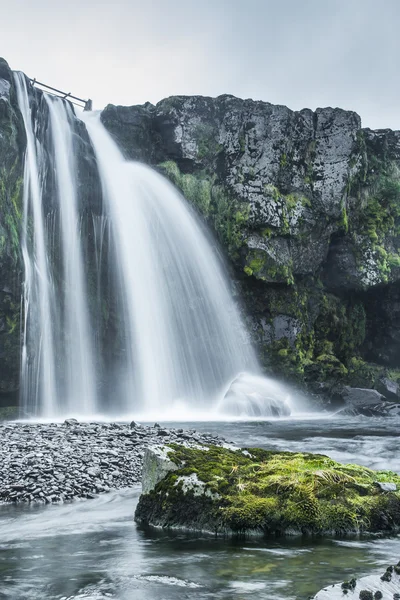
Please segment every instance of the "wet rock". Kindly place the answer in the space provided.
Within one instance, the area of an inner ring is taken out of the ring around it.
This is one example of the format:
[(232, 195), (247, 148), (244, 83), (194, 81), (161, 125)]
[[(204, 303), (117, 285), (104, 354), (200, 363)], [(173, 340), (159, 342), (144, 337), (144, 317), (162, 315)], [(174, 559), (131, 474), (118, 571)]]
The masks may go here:
[(400, 388), (399, 384), (386, 377), (381, 377), (378, 381), (376, 385), (378, 391), (382, 394), (388, 399), (394, 401), (400, 401)]
[[(331, 536), (365, 532), (397, 532), (400, 528), (400, 477), (390, 472), (366, 470), (356, 465), (342, 465), (323, 455), (273, 452), (254, 448), (245, 451), (234, 446), (201, 446), (192, 444), (167, 446), (147, 449), (143, 467), (142, 492), (135, 513), (135, 520), (139, 523), (158, 527), (209, 532), (226, 535), (290, 535), (294, 534)], [(389, 475), (397, 489), (376, 487), (376, 483), (386, 484)], [(341, 484), (341, 492), (338, 496), (333, 482)]]
[(354, 578), (349, 582), (345, 582), (324, 588), (314, 598), (314, 600), (343, 600), (343, 598), (354, 600), (400, 600), (400, 563), (394, 566), (389, 566), (381, 576), (377, 575), (371, 575), (363, 577), (358, 580)]
[(400, 414), (400, 404), (386, 401), (386, 397), (374, 389), (354, 388), (347, 386), (342, 386), (336, 393), (337, 397), (339, 394), (344, 403), (344, 407), (339, 410), (337, 414), (353, 416), (357, 415), (372, 416), (396, 416)]
[(383, 491), (387, 492), (396, 491), (397, 487), (396, 483), (382, 482), (376, 482), (376, 485)]
[(148, 448), (145, 452), (143, 461), (142, 482), (142, 492), (146, 494), (153, 490), (158, 483), (171, 471), (177, 470), (178, 466), (168, 458), (168, 449), (164, 446), (156, 446)]

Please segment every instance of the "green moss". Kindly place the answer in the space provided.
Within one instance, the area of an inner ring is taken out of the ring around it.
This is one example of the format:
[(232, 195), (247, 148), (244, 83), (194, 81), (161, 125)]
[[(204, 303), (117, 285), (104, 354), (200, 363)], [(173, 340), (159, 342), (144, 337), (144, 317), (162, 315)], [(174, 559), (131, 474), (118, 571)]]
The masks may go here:
[(247, 274), (253, 274), (258, 280), (273, 282), (283, 282), (288, 285), (294, 285), (293, 268), (292, 260), (287, 264), (280, 264), (269, 256), (265, 251), (257, 249), (250, 249), (246, 255), (246, 263), (244, 269)]
[(185, 514), (185, 500), (181, 486), (177, 485), (178, 477), (196, 474), (198, 479), (203, 482), (209, 499), (213, 496), (214, 500), (204, 504), (202, 509), (217, 531), (225, 529), (240, 533), (257, 529), (265, 534), (282, 534), (292, 531), (315, 534), (328, 533), (340, 534), (363, 531), (396, 530), (400, 525), (400, 492), (382, 492), (377, 482), (393, 482), (400, 489), (400, 477), (393, 472), (377, 471), (355, 465), (342, 465), (325, 456), (304, 453), (277, 452), (251, 448), (246, 451), (250, 454), (212, 446), (207, 450), (171, 445), (170, 459), (178, 465), (178, 470), (168, 475), (148, 496), (147, 501), (153, 502), (153, 514), (158, 512), (167, 524), (170, 511), (174, 511), (174, 516)]
[(23, 182), (22, 178), (15, 178), (15, 173), (19, 164), (17, 160), (8, 173), (4, 173), (4, 169), (0, 174), (0, 210), (7, 235), (0, 245), (1, 251), (7, 251), (16, 264), (20, 256), (20, 238), (22, 214), (22, 192)]
[(339, 225), (345, 234), (347, 234), (349, 229), (348, 217), (347, 213), (346, 206), (343, 206), (341, 215), (341, 219)]
[[(383, 152), (379, 157), (370, 153), (365, 162), (365, 168), (360, 170), (354, 181), (349, 183), (348, 194), (357, 198), (358, 204), (351, 220), (349, 231), (358, 250), (357, 256), (359, 263), (359, 269), (363, 270), (366, 252), (373, 252), (374, 261), (382, 283), (389, 282), (393, 268), (398, 268), (399, 264), (394, 253), (390, 252), (392, 238), (400, 234), (400, 179), (397, 166), (394, 162), (387, 160)], [(382, 250), (386, 250), (387, 256), (383, 254)]]
[(208, 159), (212, 161), (218, 153), (222, 150), (222, 146), (218, 142), (216, 138), (216, 132), (211, 125), (203, 124), (199, 124), (195, 129), (194, 134), (194, 138), (197, 143), (197, 154), (199, 159)]
[(249, 216), (249, 205), (238, 201), (228, 195), (225, 189), (216, 183), (216, 175), (210, 175), (205, 171), (201, 171), (195, 174), (187, 174), (181, 173), (176, 163), (172, 161), (168, 161), (159, 165), (167, 176), (182, 192), (185, 197), (199, 212), (213, 228), (230, 256), (234, 258), (238, 258), (238, 251), (244, 243), (244, 236), (243, 231), (247, 224)]
[(400, 256), (399, 254), (391, 253), (387, 255), (387, 261), (390, 268), (399, 268), (400, 266)]

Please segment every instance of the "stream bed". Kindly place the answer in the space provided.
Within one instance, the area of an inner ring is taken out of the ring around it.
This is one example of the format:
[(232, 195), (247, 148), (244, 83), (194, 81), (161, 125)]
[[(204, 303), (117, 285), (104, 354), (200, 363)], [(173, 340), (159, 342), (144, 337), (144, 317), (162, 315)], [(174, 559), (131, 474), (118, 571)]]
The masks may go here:
[[(355, 576), (359, 577), (374, 572), (381, 572), (383, 567), (400, 559), (400, 535), (388, 538), (371, 537), (325, 540), (301, 538), (262, 540), (224, 540), (207, 536), (139, 529), (132, 520), (140, 487), (103, 494), (95, 499), (60, 505), (40, 506), (0, 505), (0, 600), (72, 600), (83, 598), (93, 600), (112, 598), (118, 600), (230, 600), (292, 599), (306, 600), (324, 586)], [(324, 453), (341, 462), (354, 462), (378, 469), (390, 469), (400, 473), (400, 458), (398, 450), (398, 436), (400, 421), (391, 419), (348, 418), (344, 419), (305, 419), (262, 422), (206, 423), (169, 423), (165, 425), (195, 428), (199, 431), (217, 433), (242, 446), (256, 446), (279, 450), (304, 451)]]

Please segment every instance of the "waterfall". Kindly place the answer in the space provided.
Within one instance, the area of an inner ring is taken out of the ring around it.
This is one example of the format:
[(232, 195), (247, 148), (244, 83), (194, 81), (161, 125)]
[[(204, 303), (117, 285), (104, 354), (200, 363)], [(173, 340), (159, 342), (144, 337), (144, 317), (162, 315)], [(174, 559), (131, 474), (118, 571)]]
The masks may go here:
[[(83, 204), (79, 175), (84, 158), (74, 148), (77, 120), (70, 103), (41, 94), (32, 97), (23, 74), (15, 73), (15, 85), (27, 135), (22, 246), (25, 269), (24, 300), (24, 327), (21, 382), (24, 413), (42, 417), (109, 415), (123, 418), (139, 415), (160, 418), (190, 418), (197, 415), (214, 419), (218, 414), (261, 416), (289, 414), (288, 389), (263, 377), (239, 310), (232, 296), (225, 266), (219, 257), (214, 243), (196, 214), (173, 185), (155, 171), (142, 164), (126, 161), (96, 113), (82, 113), (78, 125), (87, 129), (89, 153), (96, 159), (101, 188), (93, 200), (97, 210), (89, 203)], [(31, 104), (38, 108), (34, 116)]]
[[(46, 246), (46, 235), (42, 201), (44, 157), (43, 150), (35, 134), (25, 77), (22, 73), (14, 73), (18, 101), (25, 127), (27, 140), (24, 174), (24, 205), (22, 239), (21, 245), (25, 269), (24, 296), (24, 312), (25, 318), (21, 367), (22, 408), (25, 412), (50, 416), (53, 411), (53, 404), (57, 395), (55, 368), (54, 335), (53, 329), (56, 300), (54, 287), (50, 272)], [(30, 220), (33, 220), (33, 240), (29, 235)]]
[[(175, 188), (165, 178), (143, 164), (126, 161), (101, 122), (98, 114), (85, 113), (83, 117), (97, 157), (105, 204), (111, 224), (115, 255), (115, 263), (123, 296), (123, 312), (121, 316), (127, 337), (128, 385), (124, 410), (132, 412), (132, 402), (136, 411), (156, 415), (171, 414), (176, 406), (178, 416), (181, 411), (199, 409), (206, 413), (216, 408), (233, 380), (241, 373), (247, 371), (257, 374), (260, 369), (237, 307), (232, 298), (224, 268), (194, 212)], [(288, 393), (280, 388), (280, 400), (284, 400)], [(250, 382), (242, 376), (242, 387)], [(263, 395), (264, 405), (270, 389)]]
[(53, 97), (44, 96), (49, 108), (55, 162), (54, 167), (56, 174), (56, 189), (60, 214), (60, 223), (64, 280), (64, 322), (62, 327), (65, 379), (63, 403), (60, 409), (72, 414), (94, 414), (96, 409), (95, 388), (95, 379), (92, 361), (93, 355), (88, 312), (86, 302), (87, 297), (84, 279), (77, 200), (73, 141), (71, 124), (72, 112), (69, 104)]
[[(22, 239), (22, 250), (25, 269), (24, 296), (24, 309), (25, 319), (22, 354), (21, 380), (23, 413), (46, 417), (68, 414), (81, 415), (92, 414), (96, 411), (95, 380), (89, 319), (79, 229), (74, 158), (71, 122), (72, 113), (69, 104), (55, 98), (44, 96), (49, 112), (50, 142), (52, 146), (53, 164), (47, 159), (44, 145), (39, 140), (36, 120), (33, 120), (26, 80), (22, 73), (14, 73), (19, 106), (23, 117), (27, 138), (25, 162), (24, 209)], [(53, 192), (56, 211), (44, 213), (44, 191), (46, 178), (51, 168), (54, 172), (55, 183)], [(59, 267), (54, 257), (61, 255), (62, 278), (55, 270)]]

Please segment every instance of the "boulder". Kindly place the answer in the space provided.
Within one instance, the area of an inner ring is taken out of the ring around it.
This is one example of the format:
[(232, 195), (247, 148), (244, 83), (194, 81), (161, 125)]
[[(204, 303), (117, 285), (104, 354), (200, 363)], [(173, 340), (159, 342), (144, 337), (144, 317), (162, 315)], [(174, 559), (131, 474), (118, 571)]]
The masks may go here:
[(277, 535), (310, 534), (341, 535), (364, 532), (394, 532), (400, 528), (400, 476), (392, 472), (376, 471), (355, 465), (342, 465), (323, 455), (270, 451), (254, 448), (246, 449), (211, 446), (205, 447), (191, 447), (172, 444), (147, 452), (143, 467), (143, 491), (136, 508), (135, 519), (138, 524), (169, 528), (200, 531), (226, 535)]
[(378, 381), (376, 385), (378, 391), (384, 396), (388, 399), (394, 401), (400, 401), (400, 388), (399, 384), (386, 377), (381, 377)]
[(400, 404), (387, 401), (384, 395), (373, 389), (353, 388), (348, 386), (344, 386), (341, 393), (342, 397), (345, 402), (345, 406), (337, 414), (353, 416), (353, 415), (376, 416), (392, 416), (400, 414)]
[(384, 396), (374, 389), (354, 388), (346, 386), (344, 392), (344, 398), (347, 403), (353, 407), (366, 406), (375, 406), (384, 400)]

